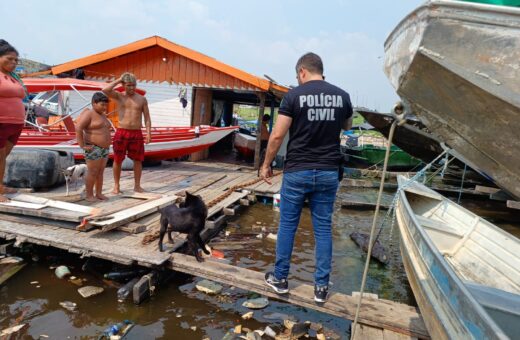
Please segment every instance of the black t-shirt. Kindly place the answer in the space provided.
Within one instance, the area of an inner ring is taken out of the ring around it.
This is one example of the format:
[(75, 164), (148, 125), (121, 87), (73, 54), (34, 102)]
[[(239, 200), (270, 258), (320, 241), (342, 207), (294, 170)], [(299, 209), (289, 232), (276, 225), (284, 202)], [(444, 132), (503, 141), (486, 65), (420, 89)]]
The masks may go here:
[(284, 169), (287, 172), (316, 169), (338, 169), (341, 160), (340, 143), (340, 134), (346, 120), (351, 117), (353, 112), (349, 94), (343, 90), (322, 80), (313, 80), (305, 83), (289, 91), (284, 97), (280, 105), (279, 114), (291, 117), (292, 121), (289, 131), (289, 140), (287, 148), (287, 154)]

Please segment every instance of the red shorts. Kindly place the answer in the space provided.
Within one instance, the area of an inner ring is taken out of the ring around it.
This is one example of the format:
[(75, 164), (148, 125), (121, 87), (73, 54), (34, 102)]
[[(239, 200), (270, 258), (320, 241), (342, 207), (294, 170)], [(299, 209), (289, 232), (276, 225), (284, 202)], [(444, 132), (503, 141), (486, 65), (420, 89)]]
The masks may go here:
[(126, 155), (131, 159), (135, 161), (144, 161), (144, 142), (143, 135), (141, 130), (133, 130), (118, 128), (115, 133), (113, 138), (113, 142), (114, 162), (118, 163), (122, 163)]
[(16, 144), (21, 134), (24, 124), (16, 124), (4, 123), (0, 123), (0, 148), (2, 148), (6, 146), (7, 141), (8, 141), (14, 145)]

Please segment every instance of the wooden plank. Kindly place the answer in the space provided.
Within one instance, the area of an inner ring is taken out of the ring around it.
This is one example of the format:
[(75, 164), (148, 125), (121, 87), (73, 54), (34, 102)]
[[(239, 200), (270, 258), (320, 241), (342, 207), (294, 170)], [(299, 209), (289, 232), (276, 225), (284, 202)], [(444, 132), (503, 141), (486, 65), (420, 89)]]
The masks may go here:
[(234, 192), (229, 196), (227, 197), (220, 202), (216, 204), (212, 207), (208, 209), (208, 218), (223, 210), (224, 208), (234, 204), (248, 195), (247, 193), (238, 192)]
[(153, 266), (157, 266), (161, 265), (169, 258), (168, 254), (159, 252), (151, 249), (145, 251), (146, 247), (131, 247), (119, 244), (115, 241), (124, 237), (135, 237), (123, 232), (115, 231), (108, 233), (104, 233), (98, 230), (86, 233), (60, 228), (45, 224), (35, 218), (35, 221), (26, 221), (22, 223), (3, 220), (0, 224), (0, 237), (8, 239), (15, 239), (19, 237), (25, 238), (27, 242), (46, 245), (89, 256), (97, 257), (124, 264), (131, 264), (136, 261), (142, 265)]
[(44, 204), (38, 204), (20, 201), (11, 200), (9, 201), (0, 203), (1, 206), (3, 206), (15, 208), (20, 208), (22, 212), (24, 208), (25, 209), (39, 210), (46, 207), (46, 205)]
[(501, 190), (498, 188), (488, 187), (486, 186), (476, 185), (474, 190), (483, 193), (492, 194), (496, 193)]
[(16, 194), (9, 197), (13, 200), (37, 204), (55, 208), (88, 214), (91, 214), (97, 210), (91, 207), (72, 203), (59, 201), (40, 197), (32, 195), (22, 194)]
[[(369, 188), (379, 188), (381, 182), (372, 180), (356, 179), (346, 178), (341, 181), (340, 185), (343, 187)], [(398, 185), (394, 183), (391, 183), (385, 182), (384, 187), (384, 189), (397, 189)]]
[(219, 228), (225, 221), (227, 217), (226, 215), (222, 215), (213, 220), (207, 220), (205, 224), (205, 227), (211, 229)]
[(150, 200), (138, 206), (123, 210), (108, 216), (112, 218), (102, 221), (92, 221), (88, 223), (98, 227), (101, 227), (103, 232), (111, 230), (120, 226), (136, 220), (141, 217), (145, 216), (157, 211), (162, 208), (168, 205), (175, 203), (178, 197), (176, 196), (169, 196), (154, 200)]
[[(341, 206), (344, 208), (375, 208), (377, 201), (377, 193), (371, 192), (364, 192), (362, 193), (345, 193), (341, 202)], [(393, 196), (385, 193), (382, 194), (380, 205), (380, 209), (389, 209), (392, 202)]]
[(63, 210), (50, 207), (46, 207), (41, 209), (29, 209), (0, 205), (0, 212), (15, 214), (19, 215), (41, 217), (53, 220), (62, 221), (76, 222), (80, 222), (85, 217), (89, 215), (84, 213), (78, 213), (71, 211)]
[[(168, 267), (174, 270), (198, 276), (247, 290), (256, 292), (270, 297), (344, 318), (353, 319), (357, 303), (357, 299), (349, 295), (331, 292), (327, 302), (321, 305), (316, 304), (313, 299), (313, 286), (293, 280), (290, 281), (290, 293), (285, 295), (278, 295), (265, 285), (262, 273), (222, 263), (208, 258), (202, 263), (197, 262), (194, 257), (175, 253), (167, 263)], [(371, 325), (378, 328), (391, 330), (401, 333), (430, 339), (424, 323), (416, 308), (381, 299), (377, 300), (365, 299), (362, 304), (359, 319), (361, 324)]]
[(508, 200), (507, 203), (507, 207), (513, 209), (519, 209), (520, 211), (520, 201), (516, 201)]
[(384, 329), (386, 330), (383, 330), (383, 339), (386, 340), (415, 340), (419, 339), (417, 337), (413, 337), (406, 335), (398, 333), (388, 330)]
[(141, 193), (137, 192), (134, 192), (130, 194), (124, 194), (120, 197), (128, 198), (141, 199), (147, 200), (152, 199), (157, 199), (163, 197), (163, 195), (149, 192), (145, 192)]
[(382, 340), (384, 339), (383, 334), (383, 329), (371, 327), (371, 326), (361, 324), (357, 324), (354, 339), (357, 340)]
[(127, 225), (119, 226), (117, 229), (117, 230), (125, 232), (132, 234), (137, 234), (146, 231), (147, 227), (145, 224), (137, 223), (132, 222)]
[(239, 204), (234, 204), (234, 205), (227, 207), (226, 206), (223, 210), (224, 215), (229, 216), (235, 216), (240, 208), (241, 205)]

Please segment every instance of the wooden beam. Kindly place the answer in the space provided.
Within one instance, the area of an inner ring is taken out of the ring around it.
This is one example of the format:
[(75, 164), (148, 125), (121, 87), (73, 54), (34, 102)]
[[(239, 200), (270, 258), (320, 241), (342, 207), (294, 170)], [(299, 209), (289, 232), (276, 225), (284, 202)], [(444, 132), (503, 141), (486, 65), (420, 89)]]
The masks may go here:
[(489, 187), (478, 185), (476, 185), (474, 190), (480, 192), (490, 194), (498, 193), (497, 192), (501, 190), (498, 188)]
[(17, 201), (31, 203), (40, 205), (44, 205), (48, 207), (59, 208), (57, 209), (68, 210), (78, 212), (86, 214), (91, 214), (97, 210), (98, 208), (91, 207), (72, 203), (66, 202), (50, 199), (40, 197), (32, 195), (22, 194), (17, 194), (11, 197), (11, 199)]
[(512, 209), (516, 209), (520, 210), (520, 201), (516, 201), (508, 200), (507, 203), (507, 207)]
[(257, 170), (261, 167), (260, 160), (261, 138), (261, 130), (262, 118), (264, 114), (265, 104), (265, 93), (261, 92), (258, 95), (260, 100), (260, 104), (259, 109), (257, 123), (257, 128), (256, 143), (255, 148), (254, 165), (254, 169)]
[(108, 231), (141, 218), (159, 210), (160, 209), (168, 205), (175, 203), (177, 199), (177, 196), (169, 196), (158, 199), (145, 201), (141, 205), (122, 210), (106, 217), (106, 219), (101, 221), (89, 221), (89, 224), (102, 228), (102, 231)]
[[(313, 299), (313, 286), (291, 280), (289, 294), (279, 295), (273, 292), (264, 282), (264, 277), (262, 273), (222, 263), (208, 258), (200, 264), (194, 257), (182, 254), (175, 253), (166, 264), (170, 269), (205, 278), (215, 281), (258, 293), (266, 296), (348, 319), (353, 320), (357, 303), (357, 299), (349, 295), (333, 292), (332, 291), (326, 303), (317, 305)], [(361, 307), (359, 323), (375, 327), (422, 338), (430, 339), (424, 323), (416, 308), (386, 300), (365, 299)]]

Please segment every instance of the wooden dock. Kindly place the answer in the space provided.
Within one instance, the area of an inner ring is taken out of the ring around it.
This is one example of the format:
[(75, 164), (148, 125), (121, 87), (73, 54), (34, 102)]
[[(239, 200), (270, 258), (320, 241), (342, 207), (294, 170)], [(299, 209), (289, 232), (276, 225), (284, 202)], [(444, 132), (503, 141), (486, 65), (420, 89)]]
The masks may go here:
[[(96, 257), (127, 265), (137, 264), (148, 267), (164, 267), (228, 284), (274, 298), (348, 319), (353, 319), (357, 299), (349, 295), (332, 293), (327, 303), (318, 306), (313, 300), (313, 287), (299, 282), (291, 282), (291, 293), (284, 297), (275, 294), (263, 284), (263, 274), (229, 265), (210, 259), (201, 264), (192, 257), (173, 252), (184, 244), (184, 235), (176, 235), (174, 244), (165, 243), (166, 252), (158, 252), (157, 240), (147, 243), (142, 241), (157, 234), (159, 227), (158, 208), (183, 196), (185, 191), (200, 195), (207, 202), (209, 215), (204, 233), (208, 236), (219, 229), (229, 215), (233, 215), (240, 205), (249, 205), (255, 201), (255, 196), (271, 197), (280, 190), (282, 176), (274, 176), (271, 186), (259, 180), (255, 170), (243, 166), (211, 162), (165, 162), (160, 166), (143, 170), (142, 183), (147, 192), (143, 194), (133, 194), (133, 172), (123, 172), (121, 179), (122, 196), (109, 196), (113, 183), (111, 169), (106, 169), (105, 176), (106, 195), (111, 198), (107, 201), (90, 204), (82, 199), (82, 184), (67, 197), (63, 187), (43, 193), (31, 193), (28, 198), (34, 202), (21, 204), (34, 208), (28, 216), (26, 207), (2, 207), (0, 214), (0, 238), (15, 241), (15, 246), (26, 242), (63, 249), (87, 257)], [(370, 339), (394, 339), (429, 338), (423, 321), (416, 308), (389, 301), (366, 298), (363, 303), (357, 339), (363, 339), (366, 334), (376, 335)], [(88, 217), (93, 209), (98, 219)], [(66, 200), (68, 204), (60, 204)]]
[[(301, 282), (289, 281), (290, 293), (285, 295), (279, 295), (273, 292), (264, 282), (263, 273), (258, 272), (222, 263), (217, 260), (209, 259), (202, 263), (197, 262), (194, 257), (175, 253), (168, 262), (169, 268), (192, 275), (198, 276), (258, 293), (276, 299), (351, 320), (354, 318), (358, 299), (352, 296), (335, 292), (331, 292), (326, 303), (322, 304), (316, 304), (313, 299), (313, 286)], [(386, 332), (386, 339), (411, 339), (415, 338), (430, 339), (423, 320), (416, 308), (387, 300), (364, 297), (360, 313), (359, 323), (362, 324), (363, 332), (358, 334), (358, 339), (384, 339), (384, 332)], [(367, 338), (362, 336), (369, 333), (376, 336)]]
[[(150, 267), (162, 265), (169, 259), (169, 252), (174, 251), (184, 243), (184, 235), (178, 235), (173, 246), (165, 242), (166, 252), (159, 252), (156, 241), (143, 245), (143, 240), (147, 235), (159, 231), (159, 214), (155, 212), (141, 217), (135, 211), (143, 206), (146, 200), (154, 195), (166, 201), (182, 195), (186, 190), (201, 196), (209, 206), (207, 228), (216, 228), (225, 221), (224, 208), (232, 208), (251, 195), (251, 191), (258, 187), (262, 190), (259, 195), (272, 195), (279, 191), (281, 176), (275, 177), (272, 185), (263, 186), (263, 181), (258, 181), (257, 173), (253, 169), (225, 163), (205, 162), (164, 162), (163, 166), (143, 169), (142, 183), (148, 194), (141, 195), (133, 193), (133, 173), (123, 171), (121, 178), (121, 189), (124, 195), (118, 196), (109, 196), (113, 183), (112, 168), (105, 170), (105, 194), (111, 198), (107, 201), (92, 204), (80, 199), (81, 184), (78, 191), (72, 193), (68, 200), (86, 207), (98, 209), (98, 214), (104, 215), (113, 212), (131, 211), (133, 215), (122, 216), (121, 223), (116, 229), (109, 232), (99, 229), (88, 230), (94, 227), (82, 229), (80, 225), (81, 219), (87, 215), (83, 212), (71, 211), (61, 211), (54, 206), (46, 206), (33, 212), (33, 216), (28, 216), (21, 207), (18, 215), (15, 208), (5, 209), (12, 213), (0, 213), (0, 237), (20, 243), (26, 242), (59, 248), (87, 257), (92, 256), (127, 265), (136, 264)], [(65, 187), (59, 187), (48, 192), (30, 194), (34, 196), (61, 199), (65, 198)], [(257, 181), (244, 187), (247, 191), (241, 191), (241, 185)]]

